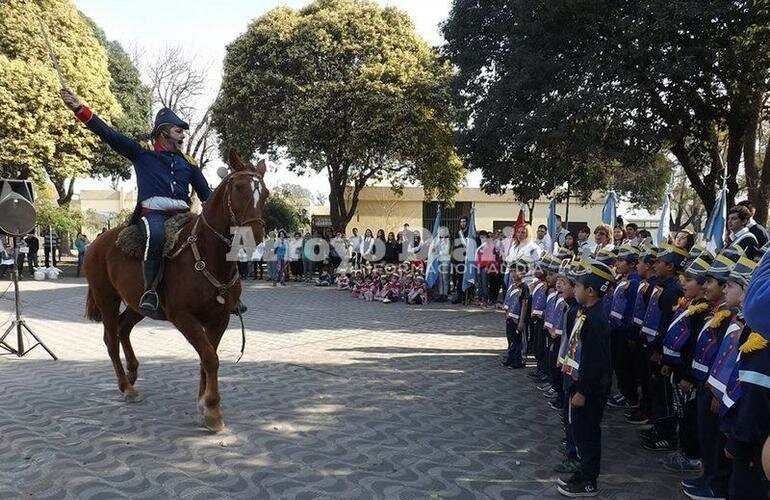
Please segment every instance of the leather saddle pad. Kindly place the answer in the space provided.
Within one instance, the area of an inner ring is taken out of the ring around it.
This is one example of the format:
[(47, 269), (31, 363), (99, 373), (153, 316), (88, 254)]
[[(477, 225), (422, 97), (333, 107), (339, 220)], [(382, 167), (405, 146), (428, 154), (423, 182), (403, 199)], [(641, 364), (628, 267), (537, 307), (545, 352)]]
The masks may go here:
[[(119, 233), (115, 243), (116, 246), (127, 255), (141, 259), (143, 259), (145, 251), (146, 241), (143, 228), (138, 224), (126, 225)], [(165, 242), (163, 252), (163, 257), (168, 257), (172, 252), (175, 247), (182, 229), (184, 225), (191, 221), (197, 215), (192, 213), (188, 212), (173, 216), (166, 221), (165, 226)]]

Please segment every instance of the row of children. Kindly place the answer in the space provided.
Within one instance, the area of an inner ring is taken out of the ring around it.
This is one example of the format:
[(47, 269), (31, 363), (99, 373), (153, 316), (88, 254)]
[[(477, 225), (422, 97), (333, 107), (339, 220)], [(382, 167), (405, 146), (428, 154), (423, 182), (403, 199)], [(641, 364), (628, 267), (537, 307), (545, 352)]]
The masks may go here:
[[(366, 266), (361, 269), (356, 269), (349, 273), (339, 275), (336, 279), (336, 285), (339, 290), (349, 290), (352, 297), (364, 300), (368, 302), (377, 301), (384, 303), (401, 302), (419, 305), (428, 303), (428, 288), (425, 278), (418, 267), (403, 266), (398, 268), (389, 265), (386, 269), (370, 266)], [(323, 284), (323, 275), (320, 280)]]
[[(768, 247), (753, 252), (751, 259), (737, 243), (714, 255), (700, 245), (689, 249), (674, 245), (628, 245), (599, 251), (591, 257), (579, 261), (566, 252), (543, 256), (538, 262), (519, 258), (510, 269), (512, 279), (504, 301), (508, 350), (504, 365), (510, 368), (524, 368), (524, 354), (532, 352), (538, 367), (530, 374), (560, 414), (564, 425), (565, 460), (554, 468), (564, 475), (558, 479), (558, 492), (569, 497), (596, 496), (601, 454), (601, 422), (605, 406), (626, 409), (627, 423), (652, 425), (640, 432), (640, 445), (649, 450), (675, 451), (661, 463), (670, 471), (700, 473), (682, 481), (683, 492), (692, 499), (738, 498), (767, 500), (770, 484), (761, 467), (762, 446), (770, 431), (770, 313), (770, 253), (758, 264)], [(610, 397), (614, 374), (618, 395)]]

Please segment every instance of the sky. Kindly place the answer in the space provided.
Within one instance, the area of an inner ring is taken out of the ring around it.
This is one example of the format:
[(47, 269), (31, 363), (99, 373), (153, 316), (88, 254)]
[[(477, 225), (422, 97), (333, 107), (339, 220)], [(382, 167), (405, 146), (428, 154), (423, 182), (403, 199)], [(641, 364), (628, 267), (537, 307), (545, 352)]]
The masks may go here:
[[(120, 42), (130, 53), (137, 49), (148, 58), (159, 53), (167, 46), (180, 46), (202, 64), (210, 66), (209, 101), (215, 96), (221, 80), (222, 62), (224, 58), (226, 46), (244, 32), (251, 20), (280, 5), (299, 8), (311, 2), (304, 0), (220, 0), (215, 2), (203, 0), (129, 0), (73, 0), (77, 8), (90, 17), (106, 32), (108, 38)], [(438, 25), (448, 16), (452, 0), (377, 0), (382, 6), (394, 6), (408, 13), (412, 18), (418, 33), (432, 45), (440, 45), (444, 42)], [(274, 165), (268, 179), (269, 186), (287, 182), (298, 183), (314, 191), (328, 192), (328, 181), (323, 173), (316, 176), (297, 177), (282, 166)], [(84, 180), (77, 183), (82, 188), (104, 187), (108, 183)], [(218, 163), (207, 169), (207, 176), (214, 178)], [(468, 183), (478, 185), (478, 180), (471, 178)]]

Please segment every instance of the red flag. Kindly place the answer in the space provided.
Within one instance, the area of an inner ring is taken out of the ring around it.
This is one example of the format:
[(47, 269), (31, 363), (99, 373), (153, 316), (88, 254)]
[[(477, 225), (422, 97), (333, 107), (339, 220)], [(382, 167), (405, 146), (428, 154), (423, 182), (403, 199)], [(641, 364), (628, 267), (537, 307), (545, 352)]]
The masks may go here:
[(525, 224), (525, 219), (524, 210), (520, 208), (520, 210), (516, 221), (514, 227), (514, 235), (515, 235), (520, 227)]

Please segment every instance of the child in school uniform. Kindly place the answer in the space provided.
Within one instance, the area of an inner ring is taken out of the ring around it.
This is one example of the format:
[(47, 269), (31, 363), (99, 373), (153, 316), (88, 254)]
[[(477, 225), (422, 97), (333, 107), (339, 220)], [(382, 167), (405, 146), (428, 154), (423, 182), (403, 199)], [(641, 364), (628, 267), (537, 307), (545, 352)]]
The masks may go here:
[(525, 368), (524, 360), (526, 327), (525, 319), (530, 299), (529, 288), (524, 282), (524, 277), (529, 269), (528, 262), (522, 258), (509, 263), (508, 271), (511, 277), (510, 282), (504, 301), (503, 307), (506, 312), (506, 334), (508, 345), (506, 359), (501, 363), (508, 368), (515, 369)]
[(565, 368), (564, 364), (569, 350), (570, 342), (573, 338), (575, 322), (579, 307), (574, 295), (574, 289), (576, 276), (577, 262), (560, 267), (559, 276), (557, 282), (561, 296), (566, 306), (563, 310), (560, 321), (560, 329), (562, 334), (557, 359), (557, 365), (560, 371), (562, 387), (562, 421), (565, 435), (564, 442), (565, 457), (563, 461), (554, 468), (555, 472), (562, 474), (572, 474), (580, 470), (580, 464), (575, 443), (570, 424), (570, 413), (571, 409), (570, 402), (572, 382), (572, 377), (564, 373)]
[(732, 473), (729, 484), (729, 498), (766, 500), (770, 493), (770, 482), (762, 467), (762, 447), (770, 432), (770, 316), (770, 253), (766, 253), (752, 274), (745, 291), (744, 300), (744, 317), (749, 334), (741, 346), (736, 368), (741, 395), (731, 414), (724, 454), (732, 461)]
[(685, 268), (683, 289), (684, 295), (677, 304), (673, 319), (667, 331), (663, 341), (662, 364), (670, 369), (677, 418), (679, 449), (662, 461), (663, 467), (667, 470), (680, 473), (697, 472), (701, 469), (701, 454), (697, 434), (697, 402), (694, 379), (690, 369), (694, 353), (697, 335), (703, 328), (711, 308), (704, 296), (703, 286), (706, 280), (706, 273), (713, 262), (713, 256), (707, 251), (703, 251)]
[(580, 306), (575, 322), (564, 364), (566, 374), (572, 377), (573, 383), (569, 395), (569, 420), (580, 462), (580, 470), (570, 475), (558, 478), (558, 492), (569, 497), (596, 496), (598, 492), (597, 482), (600, 471), (601, 447), (601, 421), (611, 384), (610, 331), (608, 319), (603, 309), (602, 298), (614, 283), (614, 277), (610, 268), (601, 262), (582, 262), (576, 273), (575, 297)]
[(626, 411), (626, 421), (631, 424), (640, 425), (647, 424), (652, 417), (652, 404), (648, 381), (649, 373), (646, 344), (646, 339), (642, 331), (651, 294), (657, 280), (652, 267), (656, 261), (659, 248), (651, 246), (642, 247), (642, 252), (637, 265), (637, 270), (640, 280), (634, 304), (633, 315), (633, 323), (631, 332), (632, 338), (628, 345), (633, 361), (632, 367), (634, 374), (635, 384), (642, 389), (637, 408), (632, 408)]
[(414, 305), (422, 305), (427, 303), (428, 292), (426, 283), (422, 274), (417, 273), (415, 277), (411, 288), (408, 295), (407, 302)]
[(640, 281), (640, 277), (636, 270), (641, 251), (638, 247), (627, 244), (620, 247), (615, 265), (617, 285), (613, 291), (609, 316), (611, 331), (611, 349), (613, 368), (616, 378), (620, 397), (608, 400), (608, 407), (630, 409), (638, 406), (638, 394), (636, 381), (632, 367), (633, 363), (632, 355), (629, 345), (629, 341), (634, 339), (633, 330), (633, 310)]
[(553, 373), (556, 361), (556, 348), (553, 316), (559, 294), (556, 288), (556, 283), (558, 275), (558, 269), (560, 262), (552, 254), (546, 254), (541, 257), (540, 265), (542, 270), (545, 274), (545, 281), (547, 286), (545, 307), (543, 311), (543, 334), (546, 345), (544, 364), (544, 371), (548, 380), (537, 388), (543, 392), (543, 396), (550, 400), (549, 404), (559, 400), (561, 387), (557, 388), (554, 383)]
[(706, 272), (706, 280), (704, 286), (704, 296), (711, 308), (710, 314), (706, 319), (705, 325), (698, 334), (692, 361), (692, 375), (696, 382), (697, 416), (697, 431), (703, 469), (702, 475), (692, 479), (682, 481), (683, 492), (691, 498), (726, 498), (730, 470), (729, 463), (722, 453), (724, 446), (724, 438), (719, 429), (719, 420), (718, 407), (714, 409), (712, 403), (714, 399), (707, 383), (707, 379), (719, 347), (730, 323), (729, 318), (738, 310), (729, 308), (724, 301), (724, 295), (727, 279), (739, 256), (733, 249), (725, 249), (717, 256)]
[(528, 374), (538, 383), (546, 383), (549, 381), (547, 365), (547, 351), (546, 334), (544, 328), (543, 316), (547, 300), (548, 294), (547, 272), (543, 267), (541, 258), (535, 264), (534, 277), (529, 286), (529, 290), (531, 298), (528, 324), (532, 343), (531, 349), (536, 361), (536, 369)]
[(562, 284), (560, 278), (560, 271), (562, 267), (569, 266), (573, 254), (567, 251), (559, 250), (551, 259), (551, 265), (549, 271), (549, 280), (553, 280), (553, 298), (549, 295), (544, 316), (544, 324), (549, 336), (549, 353), (548, 366), (551, 386), (554, 396), (548, 404), (553, 409), (559, 411), (563, 409), (564, 398), (562, 374), (559, 363), (559, 351), (562, 343), (563, 329), (563, 318), (568, 306), (561, 292)]
[(397, 274), (393, 273), (387, 283), (383, 288), (381, 292), (382, 298), (382, 302), (385, 303), (398, 302), (400, 294), (399, 278)]

